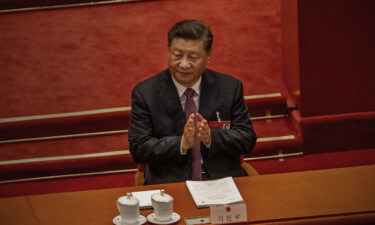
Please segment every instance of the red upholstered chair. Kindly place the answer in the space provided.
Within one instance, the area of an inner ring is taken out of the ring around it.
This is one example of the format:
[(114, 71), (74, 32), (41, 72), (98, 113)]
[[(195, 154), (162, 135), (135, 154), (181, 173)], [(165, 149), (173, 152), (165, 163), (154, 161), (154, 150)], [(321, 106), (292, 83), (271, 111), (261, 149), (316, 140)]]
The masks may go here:
[(244, 158), (243, 154), (242, 156), (241, 154), (241, 166), (244, 170), (246, 172), (247, 176), (252, 176), (259, 175), (259, 174), (255, 168), (253, 167), (248, 163), (243, 160)]
[(145, 175), (146, 165), (144, 164), (137, 164), (137, 170), (135, 174), (135, 186), (140, 186), (144, 185), (145, 181)]

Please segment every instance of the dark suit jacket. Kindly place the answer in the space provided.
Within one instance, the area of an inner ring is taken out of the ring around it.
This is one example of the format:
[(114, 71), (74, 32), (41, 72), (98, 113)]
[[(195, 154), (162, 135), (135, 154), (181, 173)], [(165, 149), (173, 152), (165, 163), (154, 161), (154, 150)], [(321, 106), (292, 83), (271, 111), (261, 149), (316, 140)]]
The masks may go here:
[[(138, 84), (132, 91), (132, 106), (129, 133), (130, 152), (135, 162), (148, 165), (146, 172), (146, 182), (150, 184), (187, 181), (190, 177), (191, 157), (191, 151), (186, 155), (181, 155), (180, 150), (181, 137), (186, 120), (176, 88), (168, 69), (158, 74)], [(227, 130), (215, 127), (211, 128), (212, 140), (209, 150), (202, 144), (201, 148), (204, 165), (211, 178), (215, 179), (230, 176), (243, 176), (243, 171), (240, 165), (240, 155), (251, 152), (256, 143), (256, 135), (253, 130), (248, 111), (243, 98), (243, 87), (241, 82), (233, 77), (210, 70), (206, 70), (202, 75), (200, 99), (199, 112), (207, 121), (217, 121), (216, 112), (220, 112), (221, 119), (231, 121), (231, 129)]]

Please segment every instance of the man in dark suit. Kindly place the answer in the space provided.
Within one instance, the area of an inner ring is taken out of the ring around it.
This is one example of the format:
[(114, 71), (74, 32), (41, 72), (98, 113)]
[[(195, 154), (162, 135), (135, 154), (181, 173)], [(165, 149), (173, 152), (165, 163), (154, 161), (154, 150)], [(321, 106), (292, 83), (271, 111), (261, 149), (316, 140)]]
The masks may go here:
[[(241, 82), (233, 77), (210, 70), (206, 68), (211, 56), (211, 48), (213, 37), (209, 28), (199, 21), (193, 20), (185, 20), (173, 25), (168, 34), (169, 56), (169, 68), (138, 84), (132, 91), (132, 109), (130, 118), (129, 139), (131, 154), (135, 162), (147, 165), (146, 174), (146, 183), (150, 184), (186, 181), (190, 179), (216, 179), (231, 176), (243, 176), (244, 172), (241, 167), (240, 156), (250, 152), (255, 146), (256, 136), (251, 123), (249, 114), (243, 98), (243, 87)], [(196, 172), (196, 167), (198, 161), (199, 172)], [(188, 89), (191, 95), (186, 94)]]

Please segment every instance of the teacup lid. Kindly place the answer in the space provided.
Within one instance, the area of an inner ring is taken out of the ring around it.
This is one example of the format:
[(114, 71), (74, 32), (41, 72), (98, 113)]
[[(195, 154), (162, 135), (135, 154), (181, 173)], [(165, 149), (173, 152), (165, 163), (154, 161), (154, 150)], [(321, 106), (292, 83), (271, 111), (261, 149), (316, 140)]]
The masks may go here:
[(151, 196), (151, 197), (154, 201), (161, 202), (169, 202), (173, 201), (173, 197), (171, 197), (168, 193), (167, 195), (163, 189), (162, 190), (161, 188), (160, 193), (156, 193)]
[(127, 193), (126, 196), (123, 196), (118, 199), (118, 200), (121, 204), (128, 205), (139, 205), (139, 200), (130, 193)]

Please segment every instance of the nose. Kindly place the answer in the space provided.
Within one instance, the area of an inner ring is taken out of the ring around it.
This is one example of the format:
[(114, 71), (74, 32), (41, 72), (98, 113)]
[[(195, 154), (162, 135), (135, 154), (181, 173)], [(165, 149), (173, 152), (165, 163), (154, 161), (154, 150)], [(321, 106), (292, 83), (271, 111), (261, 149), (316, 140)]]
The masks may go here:
[(180, 67), (184, 69), (189, 69), (187, 68), (191, 67), (191, 65), (189, 61), (184, 57), (184, 59), (183, 57), (180, 63)]

